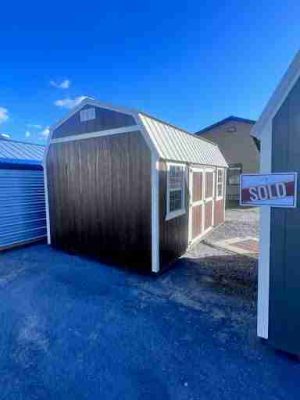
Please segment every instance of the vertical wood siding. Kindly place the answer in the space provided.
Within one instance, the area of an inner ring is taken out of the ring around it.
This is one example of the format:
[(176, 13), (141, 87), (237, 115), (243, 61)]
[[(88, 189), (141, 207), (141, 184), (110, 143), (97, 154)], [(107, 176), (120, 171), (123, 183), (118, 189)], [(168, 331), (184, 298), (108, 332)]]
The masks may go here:
[(213, 207), (213, 203), (214, 202), (210, 201), (205, 204), (205, 212), (204, 225), (204, 229), (206, 230), (212, 226)]
[(188, 245), (188, 212), (189, 196), (188, 185), (185, 189), (186, 199), (186, 212), (185, 214), (167, 221), (165, 220), (167, 209), (166, 211), (167, 193), (167, 170), (165, 162), (160, 162), (159, 181), (159, 205), (160, 213), (159, 211), (160, 219), (159, 224), (160, 246), (160, 263), (161, 269), (165, 268), (173, 261), (184, 253)]
[(68, 119), (57, 128), (53, 131), (52, 138), (60, 138), (72, 135), (77, 135), (83, 133), (87, 133), (105, 130), (112, 129), (134, 125), (136, 124), (134, 118), (130, 115), (125, 114), (111, 110), (106, 109), (89, 105), (85, 105), (81, 110), (91, 108), (95, 108), (96, 114), (96, 118), (92, 120), (86, 121), (80, 121), (80, 110)]
[(122, 134), (50, 145), (47, 163), (51, 234), (51, 240), (53, 245), (67, 250), (96, 256), (105, 261), (122, 265), (133, 266), (142, 271), (151, 271), (151, 154), (142, 136), (139, 132)]
[(201, 205), (195, 205), (197, 206), (193, 206), (191, 212), (193, 213), (192, 218), (192, 239), (193, 239), (199, 236), (202, 232), (202, 216), (203, 206)]
[[(271, 208), (271, 237), (270, 270), (270, 290), (269, 339), (276, 347), (289, 352), (300, 354), (300, 270), (299, 266), (300, 252), (299, 240), (300, 230), (300, 194), (299, 186), (300, 182), (298, 179), (298, 203), (296, 209)], [(273, 120), (272, 147), (272, 172), (296, 172), (300, 173), (300, 79), (290, 93), (282, 106)]]
[(213, 177), (214, 173), (212, 172), (206, 172), (205, 178), (206, 176), (205, 185), (205, 198), (209, 198), (213, 196)]
[(193, 203), (202, 199), (202, 193), (203, 173), (194, 171), (193, 174)]
[(224, 222), (224, 200), (222, 199), (220, 200), (216, 200), (215, 203), (215, 207), (214, 224), (215, 226)]

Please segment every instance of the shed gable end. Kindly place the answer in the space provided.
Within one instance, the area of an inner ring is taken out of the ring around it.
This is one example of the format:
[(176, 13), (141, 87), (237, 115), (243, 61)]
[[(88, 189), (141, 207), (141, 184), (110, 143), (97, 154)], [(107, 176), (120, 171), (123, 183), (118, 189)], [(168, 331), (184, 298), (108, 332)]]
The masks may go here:
[(136, 125), (136, 122), (133, 116), (128, 114), (96, 106), (92, 104), (86, 104), (79, 110), (52, 131), (52, 139), (63, 138), (68, 136), (101, 131)]

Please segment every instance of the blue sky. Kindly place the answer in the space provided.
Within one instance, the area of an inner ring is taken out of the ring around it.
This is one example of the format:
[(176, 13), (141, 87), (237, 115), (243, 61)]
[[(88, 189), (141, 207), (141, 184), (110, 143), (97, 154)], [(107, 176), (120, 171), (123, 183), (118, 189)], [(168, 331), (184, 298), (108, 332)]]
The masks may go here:
[(47, 127), (60, 119), (81, 96), (91, 96), (103, 101), (132, 108), (140, 109), (191, 131), (195, 131), (231, 114), (243, 117), (256, 119), (300, 45), (300, 0), (224, 1), (206, 0), (180, 1), (109, 1), (67, 2), (54, 0), (50, 2), (4, 2), (1, 6), (0, 132), (10, 134), (13, 139), (44, 143), (46, 139)]

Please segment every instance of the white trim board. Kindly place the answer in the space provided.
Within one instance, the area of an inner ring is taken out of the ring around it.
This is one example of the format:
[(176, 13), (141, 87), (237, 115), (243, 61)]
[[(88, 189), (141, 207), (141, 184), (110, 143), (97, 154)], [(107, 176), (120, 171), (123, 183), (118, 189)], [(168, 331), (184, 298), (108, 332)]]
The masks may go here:
[(81, 140), (99, 137), (103, 136), (107, 136), (119, 134), (132, 132), (136, 131), (140, 131), (140, 127), (137, 125), (130, 125), (132, 126), (125, 127), (106, 130), (93, 132), (86, 133), (73, 135), (68, 136), (54, 139), (51, 140), (50, 144), (61, 143)]
[[(260, 233), (258, 273), (258, 287), (257, 310), (257, 336), (267, 339), (268, 337), (269, 323), (269, 297), (270, 275), (270, 243), (271, 211), (271, 207), (267, 206), (260, 208)], [(272, 122), (270, 119), (265, 134), (261, 139), (261, 160), (260, 173), (271, 173), (272, 155)]]
[(157, 273), (160, 271), (159, 252), (159, 162), (157, 157), (152, 154), (151, 159), (151, 222), (152, 240), (151, 244), (152, 248), (151, 250), (152, 258), (152, 269), (151, 267), (153, 273)]

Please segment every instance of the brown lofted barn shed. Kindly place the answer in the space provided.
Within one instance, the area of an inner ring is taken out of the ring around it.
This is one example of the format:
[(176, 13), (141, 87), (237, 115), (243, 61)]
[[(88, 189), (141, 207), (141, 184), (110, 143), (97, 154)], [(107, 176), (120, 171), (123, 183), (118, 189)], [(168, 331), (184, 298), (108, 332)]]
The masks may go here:
[(189, 244), (193, 243), (215, 226), (223, 222), (225, 215), (225, 179), (227, 164), (217, 145), (143, 113), (106, 105), (88, 97), (64, 119), (51, 129), (45, 163), (45, 178), (47, 203), (48, 243), (65, 250), (95, 256), (109, 263), (135, 267), (138, 271), (159, 273), (178, 257), (184, 253)]

